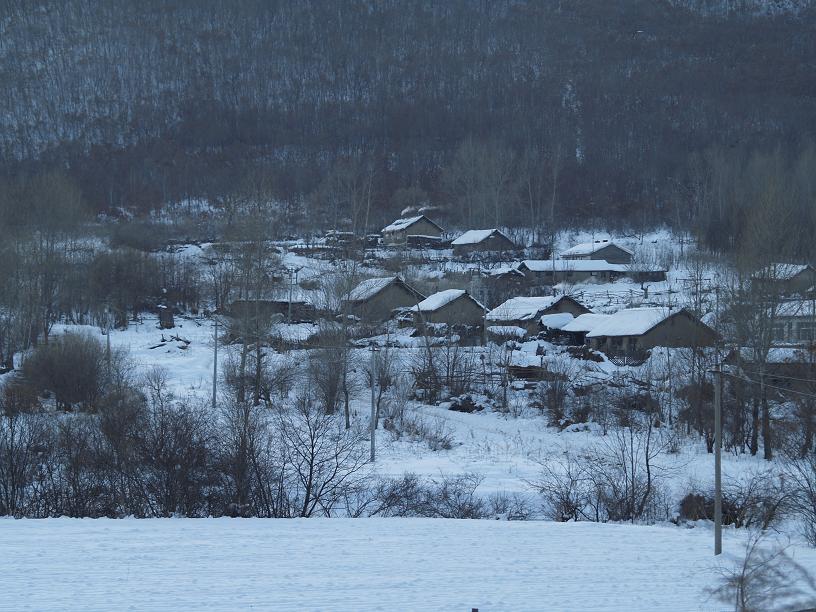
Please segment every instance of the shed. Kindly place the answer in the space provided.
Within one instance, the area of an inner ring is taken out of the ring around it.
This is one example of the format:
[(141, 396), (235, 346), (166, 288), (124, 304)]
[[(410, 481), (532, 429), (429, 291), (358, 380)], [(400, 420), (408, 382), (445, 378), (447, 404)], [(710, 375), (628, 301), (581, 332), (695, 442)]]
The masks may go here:
[(382, 321), (390, 318), (394, 310), (413, 306), (425, 299), (423, 295), (405, 282), (398, 276), (382, 278), (375, 278), (364, 280), (349, 292), (348, 299), (343, 302), (348, 311), (364, 320), (373, 321)]
[(566, 341), (573, 346), (580, 346), (586, 343), (586, 334), (607, 320), (611, 315), (596, 313), (586, 313), (578, 316), (561, 328), (561, 332)]
[(451, 242), (453, 249), (454, 255), (467, 255), (472, 253), (503, 252), (515, 250), (516, 246), (511, 239), (498, 229), (494, 228), (490, 229), (469, 230)]
[(620, 310), (586, 333), (586, 339), (592, 348), (603, 351), (610, 355), (621, 354), (638, 354), (657, 346), (670, 347), (686, 347), (691, 348), (713, 346), (717, 340), (717, 333), (683, 308), (677, 310), (661, 307), (645, 307)]
[(511, 298), (489, 312), (485, 317), (489, 325), (522, 327), (531, 335), (535, 335), (541, 330), (540, 323), (542, 316), (563, 313), (568, 313), (575, 316), (590, 312), (587, 308), (569, 296), (538, 296), (534, 297), (517, 297)]
[(448, 289), (434, 294), (419, 303), (411, 309), (417, 326), (420, 327), (424, 324), (445, 324), (449, 326), (466, 326), (473, 327), (482, 325), (486, 309), (465, 290), (459, 289)]
[(424, 215), (420, 215), (411, 217), (398, 219), (381, 230), (383, 238), (383, 243), (387, 245), (403, 245), (407, 244), (409, 236), (420, 236), (436, 240), (441, 240), (443, 229)]
[(623, 264), (628, 264), (632, 262), (633, 252), (607, 239), (604, 239), (578, 244), (561, 253), (561, 258), (569, 260), (602, 260), (610, 263)]

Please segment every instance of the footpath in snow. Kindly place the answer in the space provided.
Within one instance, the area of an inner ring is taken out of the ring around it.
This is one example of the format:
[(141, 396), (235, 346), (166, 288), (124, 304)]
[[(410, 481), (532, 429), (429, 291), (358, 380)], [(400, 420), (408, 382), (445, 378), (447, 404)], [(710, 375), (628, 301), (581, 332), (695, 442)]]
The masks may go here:
[[(476, 606), (481, 612), (563, 610), (717, 610), (725, 607), (708, 596), (705, 589), (717, 581), (717, 564), (729, 562), (728, 555), (714, 561), (710, 530), (581, 523), (478, 521), (427, 519), (320, 519), (298, 520), (229, 519), (111, 520), (71, 519), (25, 520), (3, 519), (0, 524), (4, 564), (0, 577), (0, 610), (253, 610), (357, 612), (372, 610), (469, 611)], [(742, 553), (743, 539), (728, 532), (725, 543), (726, 553)], [(797, 561), (816, 568), (816, 550), (796, 549)]]

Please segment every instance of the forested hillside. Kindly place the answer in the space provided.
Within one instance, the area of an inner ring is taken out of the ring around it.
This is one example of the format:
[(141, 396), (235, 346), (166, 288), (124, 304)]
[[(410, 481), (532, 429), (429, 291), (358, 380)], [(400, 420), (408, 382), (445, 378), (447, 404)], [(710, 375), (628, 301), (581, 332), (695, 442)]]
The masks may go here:
[[(743, 198), (734, 192), (711, 219), (713, 175), (732, 177), (747, 173), (753, 157), (773, 158), (784, 171), (812, 163), (809, 145), (816, 119), (813, 85), (816, 60), (816, 13), (809, 2), (712, 2), (636, 0), (624, 3), (585, 1), (303, 1), (92, 2), (73, 0), (5, 1), (0, 19), (0, 152), (6, 177), (58, 168), (79, 184), (85, 202), (95, 211), (127, 206), (142, 210), (187, 197), (217, 198), (234, 192), (257, 169), (268, 179), (270, 194), (301, 212), (311, 205), (324, 225), (345, 224), (358, 231), (362, 222), (346, 202), (331, 202), (327, 180), (365, 181), (375, 207), (371, 227), (410, 204), (425, 200), (452, 205), (455, 215), (472, 223), (511, 224), (571, 223), (692, 224), (705, 212), (709, 231), (720, 236)], [(742, 230), (728, 226), (732, 241), (738, 241)]]

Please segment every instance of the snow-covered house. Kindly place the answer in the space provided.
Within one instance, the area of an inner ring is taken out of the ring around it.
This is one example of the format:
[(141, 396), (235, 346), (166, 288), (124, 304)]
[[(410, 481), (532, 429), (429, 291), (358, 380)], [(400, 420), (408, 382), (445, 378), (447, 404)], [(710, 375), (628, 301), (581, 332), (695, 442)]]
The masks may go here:
[(812, 380), (816, 380), (816, 354), (812, 345), (807, 347), (797, 346), (773, 347), (767, 353), (760, 358), (754, 354), (754, 349), (747, 347), (731, 350), (722, 363), (743, 375), (754, 380), (759, 380), (758, 372), (761, 367), (766, 376), (766, 381), (770, 386), (786, 388), (809, 395), (813, 393)]
[(449, 326), (460, 326), (475, 327), (482, 326), (486, 310), (484, 306), (470, 295), (466, 290), (458, 289), (449, 289), (435, 293), (417, 304), (410, 310), (414, 314), (415, 326), (421, 328), (427, 324), (445, 324)]
[(387, 245), (404, 245), (408, 243), (410, 237), (424, 237), (436, 240), (441, 240), (443, 229), (424, 215), (420, 215), (411, 217), (398, 219), (381, 230), (383, 238), (383, 243)]
[(538, 296), (534, 297), (515, 297), (508, 300), (486, 314), (487, 325), (498, 326), (513, 326), (525, 329), (528, 334), (535, 335), (542, 329), (541, 320), (542, 316), (564, 313), (568, 313), (574, 317), (589, 312), (587, 308), (569, 296)]
[(390, 318), (394, 310), (414, 306), (426, 298), (423, 295), (406, 283), (398, 276), (391, 277), (366, 279), (351, 290), (344, 304), (348, 312), (368, 321), (381, 321)]
[(577, 283), (590, 282), (605, 283), (614, 281), (627, 275), (628, 267), (622, 264), (616, 264), (601, 260), (525, 260), (516, 265), (516, 269), (524, 273), (530, 285), (551, 285), (559, 283)]
[(486, 306), (499, 304), (512, 297), (530, 293), (524, 273), (511, 266), (503, 266), (489, 270), (480, 270), (479, 277), (482, 292), (478, 294), (482, 297)]
[(816, 341), (816, 298), (806, 300), (790, 300), (779, 303), (768, 316), (773, 319), (772, 339), (776, 343), (810, 343)]
[(616, 264), (629, 264), (632, 260), (633, 254), (630, 250), (606, 239), (578, 244), (561, 253), (560, 258), (570, 260), (601, 260)]
[(716, 332), (702, 322), (684, 308), (676, 309), (661, 307), (644, 307), (621, 310), (611, 315), (585, 334), (586, 339), (591, 347), (611, 355), (620, 354), (637, 354), (657, 346), (670, 347), (700, 347), (713, 346), (718, 338)]
[(753, 282), (784, 295), (806, 295), (812, 292), (812, 288), (816, 285), (816, 268), (808, 264), (774, 263), (758, 271), (752, 277)]
[(465, 255), (476, 252), (505, 252), (515, 250), (516, 246), (511, 239), (498, 229), (489, 229), (469, 230), (451, 242), (454, 254), (459, 255)]

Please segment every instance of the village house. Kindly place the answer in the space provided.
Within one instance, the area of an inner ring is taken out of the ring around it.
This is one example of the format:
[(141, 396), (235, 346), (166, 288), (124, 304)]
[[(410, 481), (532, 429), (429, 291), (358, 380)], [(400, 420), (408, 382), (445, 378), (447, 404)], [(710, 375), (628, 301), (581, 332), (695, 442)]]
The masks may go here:
[(773, 347), (761, 358), (756, 358), (753, 349), (746, 347), (732, 350), (724, 359), (723, 364), (735, 369), (739, 375), (752, 380), (760, 380), (759, 371), (764, 372), (765, 380), (769, 386), (793, 390), (794, 392), (812, 394), (816, 393), (816, 384), (812, 381), (816, 380), (816, 353), (814, 347), (788, 346), (784, 347)]
[(486, 323), (491, 326), (512, 326), (524, 329), (528, 335), (536, 335), (542, 330), (541, 323), (542, 316), (567, 313), (574, 317), (591, 311), (569, 296), (539, 296), (537, 297), (517, 297), (511, 298), (489, 312), (486, 316)]
[(606, 283), (614, 281), (627, 275), (628, 269), (626, 265), (610, 263), (606, 261), (592, 260), (524, 260), (517, 265), (516, 269), (524, 273), (529, 283), (534, 286), (549, 286), (559, 283), (583, 283), (587, 282)]
[(448, 326), (477, 327), (482, 326), (486, 310), (485, 307), (471, 296), (467, 291), (460, 289), (449, 289), (433, 294), (410, 309), (414, 316), (415, 326), (420, 329), (429, 324), (444, 324)]
[(413, 216), (415, 217), (402, 218), (397, 220), (381, 230), (384, 244), (388, 246), (403, 246), (408, 245), (410, 238), (424, 238), (438, 242), (442, 239), (443, 229), (424, 215)]
[(813, 293), (816, 283), (816, 270), (813, 266), (806, 264), (774, 263), (757, 272), (752, 278), (753, 282), (767, 289), (775, 291), (782, 295), (807, 295)]
[(346, 311), (366, 321), (383, 321), (389, 319), (395, 310), (413, 306), (425, 299), (423, 295), (403, 281), (399, 276), (383, 278), (374, 278), (363, 281), (351, 290), (343, 305)]
[(633, 253), (629, 250), (607, 239), (603, 239), (585, 243), (578, 244), (561, 253), (561, 259), (572, 260), (600, 260), (615, 264), (630, 264), (632, 261)]
[(613, 355), (627, 354), (632, 355), (641, 354), (650, 349), (658, 346), (675, 348), (682, 347), (692, 348), (712, 346), (717, 342), (717, 333), (683, 308), (675, 310), (663, 307), (645, 307), (621, 310), (611, 315), (586, 334), (586, 340), (591, 348)]
[(511, 239), (499, 230), (493, 229), (469, 230), (451, 242), (454, 255), (461, 256), (468, 255), (474, 253), (496, 253), (512, 251), (517, 248)]
[(498, 305), (511, 297), (523, 295), (529, 292), (526, 277), (521, 271), (509, 266), (504, 266), (496, 269), (478, 271), (476, 282), (481, 292), (476, 293), (486, 306)]
[(776, 343), (811, 343), (816, 341), (816, 299), (808, 300), (793, 300), (781, 302), (768, 316), (773, 318), (772, 340)]

